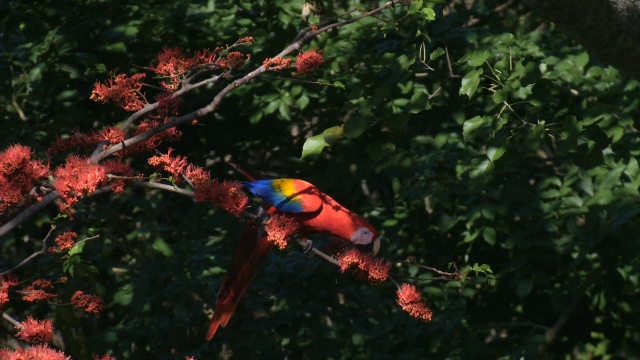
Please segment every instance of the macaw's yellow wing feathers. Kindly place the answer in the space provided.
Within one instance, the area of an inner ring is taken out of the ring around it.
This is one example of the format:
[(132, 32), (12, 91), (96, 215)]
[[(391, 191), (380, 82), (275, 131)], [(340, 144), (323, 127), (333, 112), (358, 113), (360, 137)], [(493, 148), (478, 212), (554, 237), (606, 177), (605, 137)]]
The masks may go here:
[(293, 213), (306, 213), (319, 211), (323, 204), (319, 190), (314, 186), (306, 181), (295, 179), (263, 179), (244, 183), (245, 188), (253, 194), (263, 199), (272, 205), (278, 210), (282, 212)]

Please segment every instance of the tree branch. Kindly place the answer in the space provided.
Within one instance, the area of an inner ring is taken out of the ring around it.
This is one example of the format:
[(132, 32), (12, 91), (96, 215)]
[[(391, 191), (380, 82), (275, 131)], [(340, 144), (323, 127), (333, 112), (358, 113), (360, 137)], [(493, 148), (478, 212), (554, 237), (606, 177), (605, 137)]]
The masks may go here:
[[(225, 96), (239, 87), (251, 81), (269, 70), (261, 65), (254, 70), (224, 87), (213, 99), (209, 104), (188, 114), (174, 118), (167, 122), (147, 131), (105, 148), (100, 145), (89, 158), (89, 162), (97, 163), (113, 154), (142, 141), (144, 141), (161, 132), (209, 114), (215, 111)], [(320, 34), (335, 28), (345, 26), (380, 12), (392, 6), (410, 4), (412, 1), (389, 1), (379, 7), (348, 20), (343, 21), (324, 26), (320, 29), (309, 31), (310, 27), (303, 29), (292, 43), (274, 57), (284, 57), (301, 48), (303, 44)], [(37, 203), (31, 206), (0, 227), (0, 237), (4, 235), (23, 222), (36, 212), (52, 202), (60, 196), (57, 191), (53, 191)], [(158, 107), (159, 102), (147, 105), (129, 117), (121, 127), (126, 129), (137, 119)], [(218, 81), (222, 75), (218, 75), (191, 85), (186, 85), (171, 96), (175, 97), (180, 96), (189, 91), (212, 82)]]
[(53, 231), (56, 227), (53, 224), (47, 234), (43, 240), (42, 247), (41, 249), (33, 253), (15, 266), (7, 270), (0, 273), (0, 279), (3, 276), (8, 274), (23, 266), (31, 261), (37, 257), (47, 253), (46, 248), (47, 250), (47, 241)]

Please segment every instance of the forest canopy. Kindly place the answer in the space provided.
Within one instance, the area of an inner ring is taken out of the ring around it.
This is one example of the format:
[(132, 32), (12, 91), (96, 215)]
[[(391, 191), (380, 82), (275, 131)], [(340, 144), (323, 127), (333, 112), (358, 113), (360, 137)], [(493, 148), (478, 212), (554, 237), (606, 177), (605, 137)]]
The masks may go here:
[[(586, 7), (595, 25), (575, 28), (565, 8), (555, 13), (542, 1), (484, 0), (460, 1), (216, 1), (132, 2), (83, 0), (73, 2), (13, 1), (0, 4), (0, 274), (0, 360), (35, 354), (45, 359), (272, 359), (574, 358), (633, 358), (640, 355), (639, 317), (640, 143), (635, 123), (640, 114), (636, 65), (622, 58), (635, 33), (631, 31), (614, 44), (600, 15), (614, 11), (605, 5)], [(213, 341), (204, 340), (220, 287), (247, 223), (254, 223), (259, 201), (237, 181), (247, 180), (227, 160), (236, 159), (264, 177), (305, 179), (381, 233), (381, 249), (375, 259), (334, 248), (334, 239), (326, 233), (309, 236), (314, 247), (287, 232), (282, 248), (269, 251), (226, 327), (219, 329)], [(373, 268), (391, 277), (372, 282)], [(346, 253), (354, 259), (351, 268), (343, 263)], [(331, 255), (328, 260), (314, 255), (321, 251)]]

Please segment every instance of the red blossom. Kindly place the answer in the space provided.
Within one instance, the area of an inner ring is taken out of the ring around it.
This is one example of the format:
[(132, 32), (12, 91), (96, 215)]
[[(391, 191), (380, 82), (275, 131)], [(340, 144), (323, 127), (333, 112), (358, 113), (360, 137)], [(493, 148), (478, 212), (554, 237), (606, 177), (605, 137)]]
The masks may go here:
[(291, 66), (292, 60), (290, 59), (284, 59), (280, 57), (276, 57), (274, 58), (267, 58), (263, 61), (263, 65), (265, 69), (269, 69), (275, 71), (281, 71)]
[(75, 151), (79, 149), (86, 148), (93, 146), (99, 142), (96, 140), (95, 136), (91, 135), (84, 134), (76, 131), (74, 134), (65, 138), (59, 138), (55, 141), (53, 145), (46, 150), (49, 155), (54, 155), (66, 152), (70, 150)]
[(110, 79), (104, 84), (97, 82), (94, 85), (94, 89), (90, 98), (97, 102), (99, 101), (105, 103), (111, 100), (127, 111), (132, 112), (142, 109), (145, 104), (144, 98), (140, 91), (142, 88), (142, 81), (146, 76), (143, 72), (129, 77), (125, 74), (120, 74)]
[(56, 247), (49, 247), (48, 250), (51, 253), (55, 253), (62, 252), (66, 251), (70, 249), (74, 246), (77, 235), (75, 232), (69, 231), (60, 235), (55, 239)]
[(367, 270), (368, 276), (368, 280), (374, 283), (381, 283), (387, 280), (388, 278), (391, 267), (391, 263), (380, 258), (375, 258), (370, 262)]
[(296, 65), (298, 75), (309, 73), (316, 71), (319, 66), (323, 63), (322, 51), (318, 52), (314, 49), (307, 52), (302, 52), (297, 55), (296, 60)]
[(32, 151), (29, 147), (18, 145), (12, 145), (4, 151), (0, 153), (0, 213), (6, 212), (9, 208), (19, 203), (23, 198), (27, 196), (38, 180), (46, 178), (49, 172), (48, 166), (37, 160), (31, 160)]
[(403, 310), (409, 313), (413, 317), (429, 323), (433, 315), (431, 310), (425, 302), (421, 298), (420, 294), (414, 285), (403, 283), (397, 291), (398, 300), (397, 301)]
[(125, 132), (116, 127), (108, 127), (103, 130), (99, 131), (94, 137), (97, 141), (97, 142), (106, 141), (110, 144), (115, 144), (123, 142), (125, 139)]
[(16, 286), (18, 283), (17, 277), (10, 275), (0, 277), (0, 311), (4, 305), (9, 302), (9, 292), (11, 288)]
[(71, 207), (77, 203), (79, 198), (94, 193), (98, 187), (105, 185), (107, 180), (105, 168), (95, 163), (88, 163), (86, 159), (82, 159), (74, 154), (66, 158), (66, 163), (62, 166), (58, 167), (53, 173), (56, 178), (55, 187), (60, 194), (62, 200), (59, 204), (61, 211), (69, 213)]
[(195, 190), (195, 200), (198, 202), (208, 202), (238, 217), (239, 217), (249, 203), (249, 199), (242, 189), (241, 183), (234, 181), (224, 181), (221, 183), (216, 180), (211, 180), (201, 183)]
[(197, 63), (202, 64), (211, 64), (215, 63), (215, 62), (218, 57), (218, 56), (217, 52), (213, 52), (208, 49), (203, 49), (203, 50), (195, 52), (194, 57)]
[(169, 148), (167, 154), (152, 157), (148, 159), (148, 163), (156, 168), (160, 168), (166, 171), (172, 175), (174, 181), (180, 181), (180, 176), (183, 170), (188, 164), (186, 157), (182, 156), (171, 156), (173, 149)]
[(71, 299), (71, 303), (75, 306), (84, 310), (89, 313), (99, 313), (105, 309), (105, 304), (101, 297), (96, 295), (86, 294), (79, 290), (74, 293)]
[(7, 349), (0, 350), (0, 359), (5, 360), (71, 360), (71, 357), (67, 356), (63, 353), (57, 350), (51, 348), (46, 344), (40, 344), (40, 345), (24, 348), (19, 348), (15, 350), (5, 350)]
[(359, 276), (364, 277), (369, 281), (373, 283), (380, 283), (386, 281), (388, 277), (391, 268), (391, 264), (383, 259), (379, 258), (375, 258), (370, 254), (362, 252), (355, 248), (350, 248), (341, 254), (338, 259), (338, 260), (342, 273), (348, 270), (353, 271)]
[(237, 43), (240, 44), (253, 44), (254, 42), (254, 38), (250, 36), (249, 36), (242, 38), (238, 39)]
[[(245, 63), (244, 54), (239, 52), (235, 51), (227, 54), (226, 59), (222, 60), (222, 59), (218, 61), (218, 65), (221, 67), (229, 70), (241, 66)], [(251, 56), (246, 54), (247, 59)]]
[(53, 335), (53, 331), (52, 322), (50, 319), (42, 320), (42, 321), (34, 319), (29, 315), (26, 320), (22, 322), (22, 327), (17, 334), (16, 337), (24, 341), (32, 343), (46, 343), (52, 340)]
[(174, 47), (166, 47), (157, 55), (157, 65), (149, 67), (150, 69), (160, 75), (166, 76), (169, 80), (160, 82), (162, 86), (170, 91), (174, 91), (178, 89), (185, 78), (188, 71), (199, 63), (193, 59), (187, 56), (180, 48)]
[(32, 284), (26, 287), (22, 291), (22, 300), (29, 302), (42, 301), (56, 298), (57, 295), (48, 291), (53, 290), (53, 284), (51, 280), (43, 279), (38, 279), (34, 281), (33, 280)]
[[(134, 153), (136, 153), (153, 150), (163, 142), (171, 142), (179, 140), (182, 134), (183, 133), (174, 127), (155, 134), (145, 141), (139, 142), (133, 145), (129, 150)], [(166, 117), (164, 120), (160, 121), (153, 118), (149, 118), (141, 122), (134, 133), (134, 136), (150, 130), (170, 120)]]
[(158, 102), (158, 108), (156, 109), (157, 117), (155, 118), (164, 118), (176, 115), (178, 113), (178, 109), (183, 100), (181, 97), (173, 96), (172, 92), (163, 92), (156, 97), (156, 101)]
[(185, 171), (185, 176), (197, 187), (205, 183), (210, 180), (210, 174), (202, 168), (189, 163)]
[(274, 214), (264, 224), (264, 229), (267, 234), (267, 240), (278, 246), (281, 250), (285, 248), (289, 238), (297, 232), (299, 228), (299, 225), (295, 219), (286, 215)]

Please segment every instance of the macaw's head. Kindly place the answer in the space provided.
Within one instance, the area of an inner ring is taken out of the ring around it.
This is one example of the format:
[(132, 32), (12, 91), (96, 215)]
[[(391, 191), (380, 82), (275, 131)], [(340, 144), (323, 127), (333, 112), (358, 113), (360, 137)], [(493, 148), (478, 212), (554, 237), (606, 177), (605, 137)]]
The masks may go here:
[(350, 241), (358, 247), (374, 254), (375, 256), (379, 251), (381, 246), (379, 233), (369, 224), (364, 225), (359, 227), (353, 232)]

